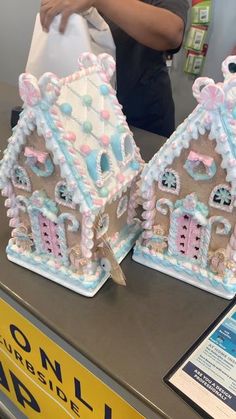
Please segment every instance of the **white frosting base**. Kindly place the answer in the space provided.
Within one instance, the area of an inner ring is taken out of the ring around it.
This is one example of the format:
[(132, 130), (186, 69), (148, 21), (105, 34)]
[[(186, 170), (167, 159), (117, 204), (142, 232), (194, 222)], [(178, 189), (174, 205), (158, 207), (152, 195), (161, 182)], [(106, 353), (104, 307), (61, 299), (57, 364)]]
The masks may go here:
[(220, 289), (220, 290), (215, 288), (209, 284), (200, 283), (200, 282), (196, 280), (191, 276), (183, 272), (178, 272), (174, 269), (169, 268), (161, 266), (156, 267), (156, 264), (139, 255), (138, 256), (134, 253), (132, 257), (134, 261), (153, 269), (178, 279), (189, 284), (226, 299), (232, 299), (236, 293), (232, 292), (228, 292), (224, 289)]

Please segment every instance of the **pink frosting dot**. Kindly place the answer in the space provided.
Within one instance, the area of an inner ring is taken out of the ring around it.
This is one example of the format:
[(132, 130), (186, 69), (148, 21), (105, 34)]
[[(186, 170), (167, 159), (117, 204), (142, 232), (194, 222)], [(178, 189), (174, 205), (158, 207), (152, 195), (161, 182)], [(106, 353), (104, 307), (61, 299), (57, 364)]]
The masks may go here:
[(65, 139), (72, 142), (75, 142), (76, 138), (76, 134), (73, 132), (67, 132), (64, 136)]
[(108, 110), (102, 110), (100, 113), (100, 115), (101, 119), (108, 120), (110, 119), (110, 114)]
[(118, 181), (121, 183), (123, 183), (125, 180), (125, 176), (121, 173), (120, 172), (117, 176)]
[(110, 138), (106, 135), (102, 135), (102, 138), (101, 136), (100, 140), (104, 146), (106, 146), (110, 144)]
[(87, 155), (91, 152), (91, 148), (86, 144), (83, 144), (80, 149), (81, 153), (82, 153), (86, 155)]

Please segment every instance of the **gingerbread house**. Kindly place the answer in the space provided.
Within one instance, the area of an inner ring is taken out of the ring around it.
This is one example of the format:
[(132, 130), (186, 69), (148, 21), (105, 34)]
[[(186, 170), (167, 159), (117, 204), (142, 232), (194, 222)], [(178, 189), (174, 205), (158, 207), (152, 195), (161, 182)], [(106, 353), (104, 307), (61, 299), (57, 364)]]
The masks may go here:
[(236, 80), (235, 69), (236, 57), (230, 56), (222, 64), (224, 82), (216, 84), (209, 78), (198, 78), (193, 85), (193, 93), (198, 102), (198, 106), (178, 128), (145, 168), (142, 174), (142, 182), (141, 191), (144, 202), (143, 223), (144, 230), (136, 245), (133, 258), (136, 261), (220, 296), (232, 298), (236, 291), (236, 180)]
[(136, 217), (137, 197), (137, 182), (142, 166), (142, 160), (115, 93), (110, 83), (115, 67), (114, 59), (105, 53), (97, 57), (91, 54), (83, 54), (79, 60), (79, 71), (63, 79), (58, 79), (54, 74), (46, 73), (38, 81), (31, 74), (21, 74), (19, 81), (19, 89), (24, 105), (19, 121), (12, 134), (0, 165), (0, 184), (13, 231), (7, 249), (8, 259), (47, 278), (86, 296), (93, 296), (110, 275), (111, 261), (107, 260), (101, 250), (103, 241), (107, 241), (119, 263), (131, 249), (140, 231), (140, 223)]

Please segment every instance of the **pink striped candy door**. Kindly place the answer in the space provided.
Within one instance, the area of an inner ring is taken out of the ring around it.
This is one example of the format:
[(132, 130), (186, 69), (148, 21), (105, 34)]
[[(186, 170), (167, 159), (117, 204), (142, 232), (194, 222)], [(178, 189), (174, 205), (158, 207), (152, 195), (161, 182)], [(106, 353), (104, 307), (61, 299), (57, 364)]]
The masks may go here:
[(42, 246), (45, 252), (54, 256), (55, 257), (59, 257), (59, 258), (63, 257), (60, 244), (59, 239), (59, 235), (57, 229), (57, 223), (53, 222), (46, 217), (42, 214), (40, 214), (39, 217), (39, 221), (41, 233), (41, 236)]
[(180, 255), (185, 256), (192, 259), (199, 260), (201, 236), (203, 234), (204, 230), (203, 226), (194, 218), (188, 214), (182, 214), (177, 220), (178, 228), (176, 238), (176, 245), (177, 251)]

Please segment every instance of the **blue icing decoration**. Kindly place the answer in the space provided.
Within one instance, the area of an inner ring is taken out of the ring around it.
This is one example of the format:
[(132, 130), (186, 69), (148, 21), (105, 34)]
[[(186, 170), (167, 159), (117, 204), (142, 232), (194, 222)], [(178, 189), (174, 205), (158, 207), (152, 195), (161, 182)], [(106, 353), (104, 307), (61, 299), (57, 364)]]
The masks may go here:
[(44, 111), (48, 111), (50, 107), (48, 103), (44, 102), (41, 102), (40, 104), (40, 108)]
[(232, 112), (232, 115), (235, 120), (236, 118), (236, 108), (235, 106)]
[(65, 114), (66, 115), (70, 116), (72, 113), (72, 106), (68, 103), (64, 103), (60, 105), (60, 108), (61, 112)]
[(108, 95), (110, 91), (109, 92), (109, 87), (107, 85), (103, 84), (100, 86), (100, 92), (103, 96), (107, 96)]
[[(57, 129), (55, 130), (58, 132), (55, 132), (54, 137), (55, 142), (60, 145), (61, 152), (62, 152), (67, 162), (70, 169), (71, 173), (77, 182), (78, 185), (81, 191), (85, 198), (86, 203), (91, 209), (93, 206), (93, 202), (91, 196), (87, 191), (86, 187), (83, 182), (81, 178), (78, 174), (76, 168), (68, 163), (68, 159), (70, 156), (67, 147), (64, 142), (64, 141), (61, 140), (60, 135)], [(44, 117), (46, 121), (48, 124), (49, 128), (53, 129), (55, 126), (51, 117), (48, 113), (44, 113)]]
[(130, 164), (130, 166), (134, 171), (139, 170), (140, 166), (140, 164), (136, 161), (132, 161)]
[(101, 197), (106, 198), (108, 196), (109, 192), (107, 188), (105, 187), (104, 187), (100, 189), (99, 193)]
[(84, 95), (82, 99), (82, 102), (84, 106), (90, 107), (92, 104), (93, 99), (92, 98), (90, 95)]
[(122, 125), (118, 125), (116, 128), (119, 133), (123, 133), (127, 131), (127, 130), (126, 126)]
[(30, 157), (26, 159), (27, 164), (29, 165), (31, 169), (37, 176), (42, 177), (49, 177), (54, 171), (54, 166), (50, 156), (48, 156), (44, 164), (44, 169), (40, 169), (37, 165), (37, 161), (36, 163), (35, 160)]
[(86, 162), (89, 173), (92, 179), (96, 182), (99, 178), (99, 174), (97, 171), (97, 159), (99, 151), (97, 150), (93, 150), (90, 154), (85, 157)]
[(123, 161), (123, 158), (121, 146), (121, 142), (120, 135), (118, 134), (114, 134), (111, 138), (111, 144), (113, 152), (118, 161)]
[[(146, 261), (151, 263), (153, 268), (159, 270), (161, 267), (173, 269), (177, 273), (186, 273), (190, 277), (195, 280), (197, 286), (197, 281), (199, 284), (205, 284), (209, 287), (209, 283), (213, 288), (221, 288), (226, 291), (235, 293), (236, 289), (235, 284), (224, 283), (222, 280), (218, 281), (213, 273), (206, 269), (201, 269), (195, 273), (191, 268), (184, 266), (182, 260), (178, 260), (175, 258), (169, 258), (166, 254), (161, 255), (159, 254), (153, 255), (148, 252), (147, 253), (147, 249), (138, 243), (137, 243), (134, 249), (134, 259), (140, 263), (146, 264)], [(228, 283), (230, 280), (230, 275), (232, 278), (233, 274), (229, 272)]]
[(211, 165), (208, 169), (208, 172), (204, 173), (200, 172), (200, 171), (198, 172), (190, 161), (187, 159), (183, 167), (185, 168), (185, 169), (192, 178), (197, 181), (200, 180), (204, 181), (213, 178), (215, 175), (217, 170), (215, 162), (213, 161)]
[(85, 121), (82, 126), (83, 132), (89, 134), (92, 132), (93, 127), (90, 121)]

